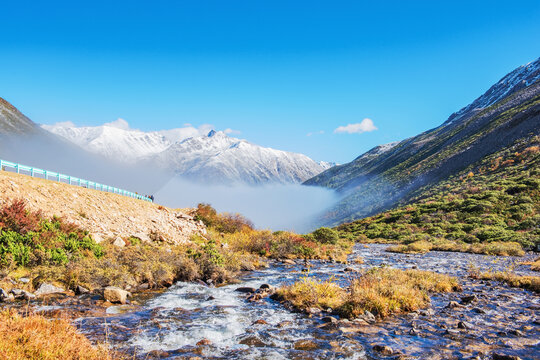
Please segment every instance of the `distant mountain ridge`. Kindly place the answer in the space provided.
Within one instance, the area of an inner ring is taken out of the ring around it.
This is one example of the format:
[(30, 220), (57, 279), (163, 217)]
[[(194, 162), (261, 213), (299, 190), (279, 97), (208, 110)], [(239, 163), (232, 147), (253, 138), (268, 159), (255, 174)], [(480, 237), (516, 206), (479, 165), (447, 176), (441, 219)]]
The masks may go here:
[(349, 163), (332, 168), (305, 182), (306, 185), (322, 186), (337, 190), (344, 197), (337, 205), (329, 210), (322, 221), (329, 225), (334, 225), (371, 215), (390, 208), (409, 196), (415, 189), (436, 183), (478, 161), (484, 157), (503, 148), (528, 135), (538, 135), (540, 131), (540, 58), (528, 64), (521, 66), (505, 76), (471, 104), (454, 113), (441, 126), (387, 147), (383, 146), (376, 147)]
[(331, 167), (332, 163), (316, 162), (305, 155), (262, 147), (241, 139), (231, 137), (223, 132), (212, 130), (207, 134), (188, 136), (179, 134), (181, 129), (147, 132), (130, 129), (123, 129), (112, 126), (78, 127), (62, 124), (58, 125), (42, 125), (43, 128), (76, 144), (84, 149), (111, 159), (132, 163), (154, 164), (163, 169), (170, 170), (179, 175), (194, 180), (212, 183), (243, 183), (253, 185), (275, 182), (282, 183), (300, 183)]

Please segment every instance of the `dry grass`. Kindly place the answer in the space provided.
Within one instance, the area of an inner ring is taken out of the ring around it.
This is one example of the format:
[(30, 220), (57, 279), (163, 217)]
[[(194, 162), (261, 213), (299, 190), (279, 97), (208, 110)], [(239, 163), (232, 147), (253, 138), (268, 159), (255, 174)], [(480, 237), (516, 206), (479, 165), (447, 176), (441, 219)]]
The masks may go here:
[(540, 276), (525, 276), (517, 275), (509, 271), (500, 271), (494, 272), (488, 271), (490, 272), (481, 272), (474, 275), (474, 277), (484, 280), (493, 280), (503, 282), (512, 287), (517, 287), (529, 290), (540, 294)]
[(417, 241), (406, 245), (397, 245), (389, 247), (386, 251), (391, 252), (401, 253), (416, 254), (421, 253), (421, 254), (429, 252), (433, 248), (433, 244), (427, 241)]
[(310, 307), (325, 309), (329, 307), (333, 309), (343, 317), (354, 318), (362, 314), (367, 310), (382, 318), (395, 314), (407, 312), (426, 307), (430, 304), (429, 293), (434, 292), (447, 292), (459, 290), (460, 286), (455, 278), (445, 275), (427, 271), (394, 269), (394, 268), (381, 267), (371, 269), (359, 278), (353, 280), (347, 289), (343, 289), (330, 280), (322, 282), (305, 278), (295, 284), (280, 288), (278, 293), (282, 299), (288, 301), (298, 309), (304, 310)]
[(441, 251), (462, 252), (479, 254), (505, 256), (521, 256), (525, 253), (521, 245), (516, 242), (501, 242), (479, 243), (470, 244), (463, 242), (444, 240), (436, 240), (432, 242), (422, 240), (411, 243), (407, 245), (397, 245), (389, 247), (387, 251), (391, 252), (412, 254), (425, 253), (432, 251)]
[(367, 310), (382, 318), (395, 314), (408, 312), (427, 307), (430, 302), (428, 293), (433, 292), (449, 292), (460, 289), (460, 285), (455, 278), (442, 274), (427, 271), (413, 270), (403, 270), (384, 267), (371, 269), (363, 276), (355, 280), (351, 283), (349, 296), (339, 310), (342, 315), (349, 318), (354, 318), (363, 313)]
[(104, 360), (118, 358), (102, 346), (95, 347), (81, 334), (65, 320), (49, 320), (41, 316), (35, 315), (24, 317), (12, 311), (2, 311), (0, 315), (0, 358), (14, 360), (30, 359), (35, 360), (61, 359), (66, 360), (74, 359), (89, 360)]
[(284, 299), (288, 301), (297, 308), (304, 310), (308, 308), (315, 307), (320, 309), (335, 308), (339, 307), (343, 303), (346, 294), (345, 290), (331, 280), (324, 281), (320, 281), (304, 277), (303, 279), (289, 286), (283, 287), (278, 290), (278, 294)]
[(531, 270), (536, 271), (540, 271), (540, 257), (530, 263)]

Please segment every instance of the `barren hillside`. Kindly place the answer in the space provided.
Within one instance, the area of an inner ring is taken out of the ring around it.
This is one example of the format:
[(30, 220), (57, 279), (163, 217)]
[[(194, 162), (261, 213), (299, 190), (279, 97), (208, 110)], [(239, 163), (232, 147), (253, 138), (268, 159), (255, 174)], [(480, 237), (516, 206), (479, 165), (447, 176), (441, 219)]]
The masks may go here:
[(206, 232), (205, 226), (200, 222), (195, 221), (189, 214), (189, 210), (171, 209), (152, 203), (123, 196), (32, 177), (4, 171), (0, 171), (0, 205), (18, 198), (22, 198), (27, 201), (29, 209), (40, 210), (47, 216), (59, 216), (88, 230), (99, 243), (104, 239), (117, 237), (126, 238), (133, 236), (137, 237), (144, 241), (152, 239), (159, 239), (176, 244), (188, 241), (193, 234)]

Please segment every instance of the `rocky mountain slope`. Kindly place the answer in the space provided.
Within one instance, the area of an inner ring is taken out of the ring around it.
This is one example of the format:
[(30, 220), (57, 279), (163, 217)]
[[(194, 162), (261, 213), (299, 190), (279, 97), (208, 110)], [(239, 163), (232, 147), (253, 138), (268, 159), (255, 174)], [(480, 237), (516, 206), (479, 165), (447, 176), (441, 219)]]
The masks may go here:
[(323, 221), (333, 225), (371, 215), (395, 206), (398, 202), (408, 198), (413, 191), (423, 186), (435, 184), (453, 174), (480, 160), (486, 156), (511, 145), (517, 140), (526, 136), (540, 134), (540, 58), (536, 61), (518, 68), (504, 77), (474, 102), (453, 114), (441, 126), (395, 144), (375, 148), (351, 162), (328, 170), (309, 180), (304, 184), (329, 187), (338, 190), (343, 196), (343, 200), (327, 213)]
[(266, 148), (229, 136), (223, 132), (212, 131), (207, 134), (187, 137), (182, 137), (175, 130), (147, 132), (130, 129), (122, 129), (111, 126), (85, 127), (77, 127), (62, 125), (43, 125), (43, 128), (70, 141), (87, 150), (108, 158), (128, 163), (136, 163), (157, 164), (160, 168), (170, 170), (177, 174), (194, 180), (217, 183), (246, 183), (252, 185), (271, 182), (290, 183), (302, 182), (316, 175), (330, 167), (329, 163), (317, 163), (305, 155)]
[(34, 123), (20, 112), (12, 105), (4, 99), (0, 97), (0, 135), (5, 134), (18, 134), (33, 133), (40, 130), (36, 127)]
[(171, 209), (152, 203), (123, 196), (56, 182), (4, 171), (0, 171), (0, 206), (9, 203), (15, 199), (22, 198), (27, 202), (27, 208), (34, 211), (41, 210), (46, 217), (58, 216), (89, 231), (95, 240), (120, 237), (125, 239), (134, 236), (144, 241), (155, 240), (160, 240), (176, 244), (187, 242), (193, 234), (206, 233), (205, 226), (200, 222), (194, 220), (189, 214), (191, 210)]

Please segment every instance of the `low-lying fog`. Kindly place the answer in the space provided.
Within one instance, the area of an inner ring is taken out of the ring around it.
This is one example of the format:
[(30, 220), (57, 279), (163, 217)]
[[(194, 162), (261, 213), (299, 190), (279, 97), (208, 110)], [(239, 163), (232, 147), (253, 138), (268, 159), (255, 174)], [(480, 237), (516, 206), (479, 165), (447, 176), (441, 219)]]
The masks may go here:
[(141, 165), (131, 166), (113, 162), (87, 152), (53, 136), (39, 134), (35, 136), (0, 137), (0, 158), (5, 160), (102, 183), (142, 194), (154, 194), (156, 203), (175, 208), (193, 207), (200, 203), (208, 203), (221, 212), (239, 213), (252, 221), (258, 229), (308, 231), (317, 227), (313, 220), (338, 201), (334, 192), (325, 189), (292, 184), (288, 185), (276, 184), (256, 186), (240, 185), (209, 185), (179, 178), (160, 170)]
[(220, 212), (240, 213), (249, 219), (260, 229), (283, 230), (293, 230), (299, 232), (306, 232), (314, 229), (317, 225), (313, 221), (326, 209), (335, 204), (338, 198), (334, 192), (326, 189), (295, 184), (270, 184), (258, 186), (236, 185), (227, 186), (223, 185), (210, 185), (200, 184), (177, 177), (172, 179), (161, 189), (155, 195), (157, 202), (170, 207), (192, 207), (202, 202), (210, 204)]

